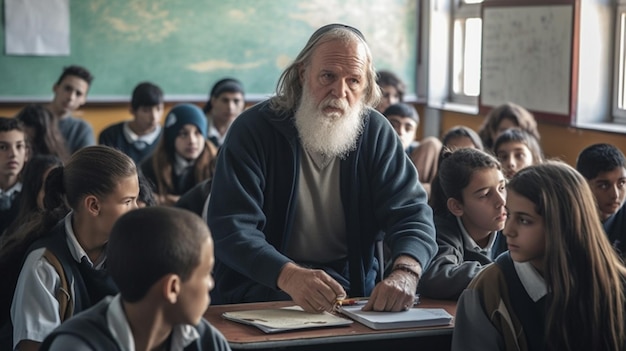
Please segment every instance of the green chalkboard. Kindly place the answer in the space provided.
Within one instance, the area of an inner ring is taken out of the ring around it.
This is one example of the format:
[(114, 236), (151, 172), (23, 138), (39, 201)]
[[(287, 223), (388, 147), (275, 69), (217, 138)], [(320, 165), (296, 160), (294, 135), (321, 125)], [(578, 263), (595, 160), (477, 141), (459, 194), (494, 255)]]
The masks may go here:
[[(3, 49), (0, 59), (0, 101), (18, 101), (50, 98), (51, 87), (65, 65), (80, 64), (91, 70), (95, 77), (90, 92), (90, 101), (123, 101), (128, 99), (133, 88), (140, 81), (152, 81), (161, 86), (169, 99), (204, 100), (213, 82), (225, 76), (237, 77), (245, 84), (247, 95), (268, 96), (273, 92), (279, 75), (300, 50), (314, 30), (327, 23), (338, 22), (349, 24), (359, 28), (367, 38), (374, 55), (376, 67), (393, 70), (406, 80), (410, 91), (414, 91), (417, 50), (417, 12), (415, 0), (115, 0), (70, 0), (70, 35), (71, 55), (58, 57), (7, 56), (4, 50), (5, 35), (4, 24), (0, 30), (0, 43)], [(4, 19), (4, 0), (0, 0), (3, 13)]]

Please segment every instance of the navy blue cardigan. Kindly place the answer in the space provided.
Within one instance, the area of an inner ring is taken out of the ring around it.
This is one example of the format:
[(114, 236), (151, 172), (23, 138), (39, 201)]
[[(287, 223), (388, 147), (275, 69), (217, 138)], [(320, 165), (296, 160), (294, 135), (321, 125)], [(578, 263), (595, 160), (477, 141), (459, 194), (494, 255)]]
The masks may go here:
[[(215, 272), (218, 303), (230, 303), (285, 299), (290, 297), (277, 291), (277, 279), (282, 267), (292, 260), (283, 254), (292, 231), (299, 178), (300, 146), (296, 129), (291, 116), (278, 116), (265, 101), (247, 110), (233, 123), (219, 154), (207, 216), (214, 239), (217, 262)], [(358, 139), (356, 149), (341, 161), (340, 170), (341, 199), (344, 208), (348, 246), (346, 277), (351, 284), (346, 288), (351, 296), (368, 296), (374, 287), (377, 265), (374, 255), (375, 243), (386, 233), (385, 239), (392, 253), (391, 260), (400, 255), (408, 255), (418, 260), (425, 269), (437, 250), (431, 209), (427, 204), (427, 195), (420, 183), (415, 168), (404, 152), (400, 141), (392, 127), (382, 115), (371, 109), (364, 119), (363, 133)]]

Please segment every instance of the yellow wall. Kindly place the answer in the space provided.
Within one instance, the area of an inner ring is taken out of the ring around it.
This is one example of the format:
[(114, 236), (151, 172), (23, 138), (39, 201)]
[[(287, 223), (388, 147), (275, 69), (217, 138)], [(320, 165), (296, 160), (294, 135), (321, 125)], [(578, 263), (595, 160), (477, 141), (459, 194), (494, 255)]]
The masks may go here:
[[(626, 153), (626, 135), (614, 133), (590, 130), (551, 124), (539, 123), (539, 131), (541, 135), (541, 145), (546, 156), (550, 158), (556, 157), (574, 166), (578, 153), (585, 147), (592, 144), (602, 142), (611, 143)], [(83, 107), (76, 115), (84, 118), (93, 126), (96, 137), (107, 126), (116, 122), (132, 118), (128, 110), (128, 104), (123, 103), (119, 104), (89, 104)], [(441, 128), (442, 132), (456, 125), (464, 125), (477, 130), (483, 120), (482, 116), (464, 114), (456, 112), (444, 111), (442, 115)], [(0, 116), (12, 117), (22, 108), (24, 104), (0, 104)], [(421, 122), (416, 134), (418, 140), (423, 137), (422, 123)], [(417, 105), (416, 107), (421, 116), (424, 116), (424, 105)], [(167, 103), (164, 108), (167, 112), (175, 103)]]
[[(74, 116), (83, 118), (91, 124), (94, 130), (95, 136), (97, 141), (99, 133), (105, 128), (110, 125), (120, 121), (132, 119), (132, 116), (129, 111), (129, 103), (120, 103), (118, 104), (89, 104), (84, 106), (74, 114)], [(11, 117), (15, 116), (20, 109), (25, 105), (22, 104), (7, 104), (3, 105), (0, 105), (0, 116)], [(165, 111), (168, 111), (176, 103), (165, 103)]]

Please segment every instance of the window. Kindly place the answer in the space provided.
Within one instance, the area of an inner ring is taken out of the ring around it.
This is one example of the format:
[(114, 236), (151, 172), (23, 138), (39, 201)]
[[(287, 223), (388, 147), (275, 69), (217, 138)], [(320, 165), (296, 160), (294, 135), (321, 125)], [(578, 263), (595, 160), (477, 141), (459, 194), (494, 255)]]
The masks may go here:
[(469, 103), (476, 104), (480, 89), (481, 50), (482, 32), (482, 20), (480, 16), (480, 3), (484, 0), (457, 0), (453, 10), (453, 15), (451, 68), (451, 91), (450, 93), (452, 102)]
[(617, 6), (616, 23), (615, 63), (614, 80), (614, 92), (613, 113), (615, 120), (626, 124), (626, 1), (621, 0)]

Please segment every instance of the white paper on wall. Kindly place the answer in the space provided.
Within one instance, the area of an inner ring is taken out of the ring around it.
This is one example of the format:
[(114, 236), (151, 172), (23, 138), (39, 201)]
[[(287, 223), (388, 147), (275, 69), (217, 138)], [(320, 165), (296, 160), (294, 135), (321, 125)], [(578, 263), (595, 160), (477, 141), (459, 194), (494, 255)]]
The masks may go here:
[(70, 23), (69, 0), (5, 0), (5, 55), (12, 55), (62, 56), (70, 54)]

